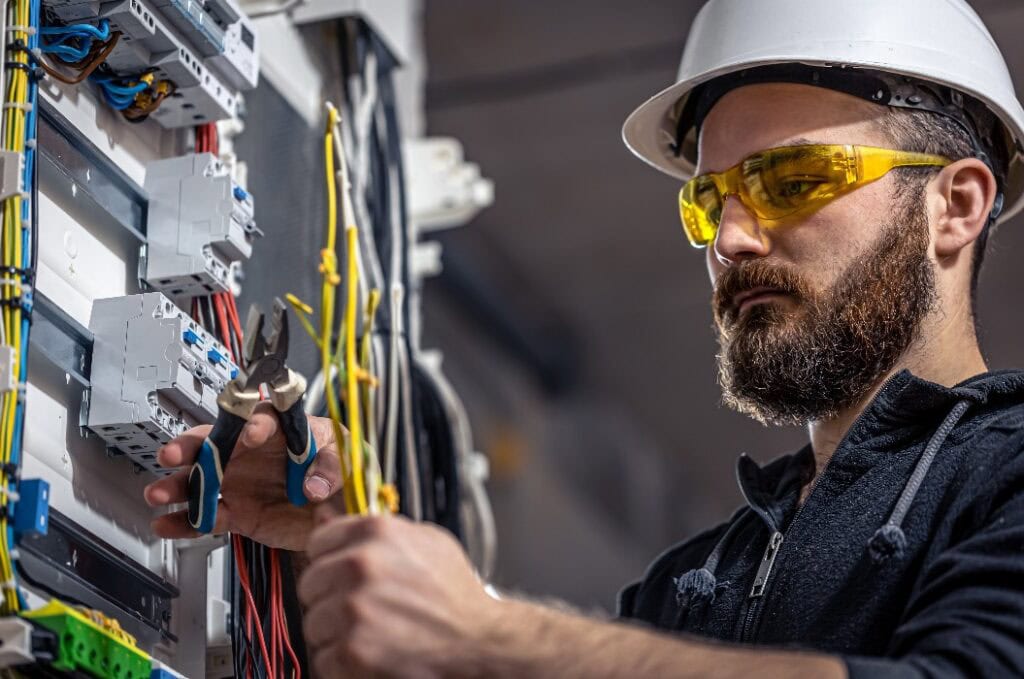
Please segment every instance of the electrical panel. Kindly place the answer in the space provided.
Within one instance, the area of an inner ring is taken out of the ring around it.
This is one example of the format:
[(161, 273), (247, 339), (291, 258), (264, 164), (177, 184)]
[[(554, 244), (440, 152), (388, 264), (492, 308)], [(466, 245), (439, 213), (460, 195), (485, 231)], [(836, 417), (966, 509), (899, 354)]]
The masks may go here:
[(160, 292), (95, 300), (89, 327), (95, 336), (92, 361), (93, 386), (88, 406), (87, 426), (114, 451), (128, 456), (140, 467), (157, 474), (170, 473), (156, 464), (156, 453), (160, 446), (189, 428), (215, 419), (217, 410), (216, 398), (227, 382), (237, 374), (237, 366), (229, 359), (227, 349)]
[(121, 32), (120, 39), (103, 63), (118, 76), (151, 73), (174, 84), (174, 91), (151, 115), (162, 125), (173, 129), (237, 117), (242, 107), (241, 91), (255, 87), (258, 75), (258, 55), (255, 29), (231, 0), (218, 0), (202, 3), (189, 0), (118, 0), (114, 2), (98, 2), (94, 0), (51, 0), (46, 7), (61, 22), (97, 24), (106, 19), (111, 30)]
[(241, 262), (251, 256), (254, 239), (263, 234), (255, 225), (253, 198), (245, 189), (236, 183), (223, 163), (210, 153), (199, 153), (156, 161), (147, 165), (144, 187), (149, 197), (148, 240), (144, 257), (140, 259), (141, 277), (152, 287), (176, 298), (183, 296), (190, 297), (229, 291)]
[[(161, 446), (193, 426), (215, 422), (220, 391), (247, 365), (237, 304), (243, 269), (262, 246), (247, 176), (259, 185), (262, 221), (276, 225), (266, 244), (287, 247), (294, 262), (273, 251), (246, 282), (248, 294), (266, 306), (278, 294), (323, 292), (316, 265), (330, 286), (354, 274), (358, 303), (338, 302), (335, 310), (360, 337), (345, 337), (346, 353), (358, 345), (360, 369), (346, 372), (367, 407), (347, 422), (362, 422), (367, 451), (382, 451), (372, 506), (435, 521), (459, 534), (463, 505), (454, 488), (481, 475), (457, 470), (470, 450), (465, 421), (442, 379), (425, 373), (416, 330), (418, 279), (439, 267), (439, 251), (415, 244), (421, 226), (453, 225), (490, 202), (490, 185), (475, 172), (464, 172), (456, 142), (412, 155), (411, 172), (432, 179), (416, 182), (411, 214), (405, 208), (401, 137), (393, 71), (404, 53), (388, 46), (372, 23), (352, 16), (322, 32), (296, 29), (290, 0), (6, 0), (0, 35), (5, 47), (3, 124), (11, 133), (0, 152), (0, 206), (5, 248), (13, 248), (0, 295), (5, 308), (0, 346), (0, 495), (6, 494), (7, 531), (0, 542), (0, 669), (21, 667), (27, 676), (90, 676), (121, 679), (295, 675), (310, 668), (290, 652), (302, 611), (280, 583), (294, 576), (288, 553), (237, 534), (168, 541), (150, 521), (177, 507), (149, 507), (144, 485), (182, 470), (162, 469), (155, 460)], [(298, 245), (318, 243), (332, 228), (295, 207), (322, 209), (331, 193), (347, 210), (337, 263), (311, 245), (309, 261)], [(294, 90), (267, 78), (246, 121), (243, 95), (260, 83), (260, 50), (266, 64), (284, 71)], [(318, 109), (327, 93), (341, 97), (329, 130), (301, 112), (307, 103)], [(308, 149), (324, 150), (352, 175), (333, 185)], [(393, 36), (410, 34), (420, 14), (395, 4)], [(297, 332), (288, 361), (322, 355)], [(326, 367), (304, 403), (311, 408), (325, 395)], [(292, 295), (295, 314), (311, 328), (305, 304)], [(253, 22), (243, 9), (249, 5), (258, 15), (279, 14)], [(468, 486), (467, 498), (483, 497), (482, 488)], [(258, 652), (263, 634), (272, 653)]]

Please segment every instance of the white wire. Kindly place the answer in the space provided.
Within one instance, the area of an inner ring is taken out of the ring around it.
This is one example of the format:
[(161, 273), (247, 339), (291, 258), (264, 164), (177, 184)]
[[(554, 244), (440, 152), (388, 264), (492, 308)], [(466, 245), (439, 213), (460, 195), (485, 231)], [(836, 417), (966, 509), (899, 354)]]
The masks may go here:
[(434, 383), (451, 426), (461, 488), (469, 491), (468, 503), (460, 508), (471, 514), (477, 532), (475, 544), (472, 539), (467, 540), (472, 555), (476, 551), (476, 564), (482, 578), (487, 581), (493, 573), (497, 550), (496, 524), (484, 483), (486, 475), (481, 468), (486, 462), (477, 458), (482, 455), (474, 451), (468, 415), (463, 403), (441, 369), (440, 361), (422, 360), (417, 363), (423, 368), (424, 372)]
[(401, 350), (400, 336), (397, 330), (397, 320), (401, 312), (401, 307), (403, 296), (403, 290), (400, 285), (394, 284), (389, 295), (390, 307), (390, 317), (392, 321), (392, 329), (390, 340), (389, 364), (387, 374), (387, 410), (384, 453), (384, 482), (394, 484), (396, 477), (396, 462), (397, 428), (399, 416), (398, 405), (399, 390), (398, 357)]
[(285, 0), (283, 3), (275, 7), (269, 7), (265, 9), (259, 9), (247, 12), (248, 18), (253, 19), (267, 17), (289, 12), (305, 4), (307, 0)]

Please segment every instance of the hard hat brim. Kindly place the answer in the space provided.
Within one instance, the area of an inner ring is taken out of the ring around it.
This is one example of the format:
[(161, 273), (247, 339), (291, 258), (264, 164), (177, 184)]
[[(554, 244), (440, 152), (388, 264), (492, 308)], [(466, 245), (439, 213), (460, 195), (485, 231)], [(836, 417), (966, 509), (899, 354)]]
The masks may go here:
[[(918, 73), (902, 72), (888, 65), (854, 64), (840, 64), (804, 57), (795, 56), (790, 58), (779, 58), (745, 61), (724, 66), (681, 81), (662, 90), (635, 109), (627, 118), (622, 129), (622, 140), (633, 153), (655, 169), (684, 181), (693, 176), (697, 159), (675, 151), (677, 111), (686, 103), (686, 99), (701, 85), (717, 78), (748, 69), (784, 63), (797, 63), (824, 68), (848, 67), (879, 68), (891, 73), (920, 77)], [(1015, 146), (1011, 154), (1006, 182), (1004, 209), (997, 222), (1005, 221), (1024, 209), (1024, 169), (1021, 158), (1021, 141), (1024, 137), (1024, 131), (1018, 121), (1005, 112), (1005, 102), (995, 102), (980, 92), (966, 88), (960, 83), (946, 81), (931, 75), (930, 80), (959, 90), (976, 98), (990, 108), (1009, 133)]]

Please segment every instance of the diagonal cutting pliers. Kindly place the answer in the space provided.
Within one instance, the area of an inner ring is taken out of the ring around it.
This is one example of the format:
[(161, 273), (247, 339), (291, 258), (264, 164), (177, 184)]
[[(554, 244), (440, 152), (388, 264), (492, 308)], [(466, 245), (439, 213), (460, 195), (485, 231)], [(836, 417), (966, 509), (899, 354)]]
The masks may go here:
[(261, 399), (260, 385), (267, 384), (271, 402), (277, 412), (287, 445), (286, 482), (287, 497), (294, 505), (301, 506), (307, 503), (303, 488), (306, 471), (315, 458), (318, 450), (302, 405), (307, 383), (304, 376), (286, 367), (289, 335), (285, 304), (275, 297), (271, 321), (272, 331), (269, 339), (263, 336), (264, 315), (255, 307), (251, 308), (247, 319), (245, 356), (249, 367), (229, 382), (218, 397), (218, 415), (213, 427), (202, 445), (188, 475), (188, 517), (190, 525), (201, 533), (210, 533), (214, 528), (223, 474), (243, 428)]

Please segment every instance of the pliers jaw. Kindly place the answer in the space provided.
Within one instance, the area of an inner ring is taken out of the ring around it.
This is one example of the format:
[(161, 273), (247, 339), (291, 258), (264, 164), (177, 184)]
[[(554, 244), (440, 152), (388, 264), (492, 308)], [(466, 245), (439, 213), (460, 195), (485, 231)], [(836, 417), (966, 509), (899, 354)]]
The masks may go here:
[(247, 365), (243, 382), (243, 389), (250, 391), (257, 390), (262, 383), (273, 385), (288, 381), (288, 369), (286, 365), (289, 339), (289, 331), (285, 305), (279, 298), (275, 298), (271, 320), (271, 333), (269, 338), (264, 336), (265, 314), (255, 305), (250, 307), (246, 325), (246, 336), (245, 357)]

